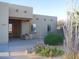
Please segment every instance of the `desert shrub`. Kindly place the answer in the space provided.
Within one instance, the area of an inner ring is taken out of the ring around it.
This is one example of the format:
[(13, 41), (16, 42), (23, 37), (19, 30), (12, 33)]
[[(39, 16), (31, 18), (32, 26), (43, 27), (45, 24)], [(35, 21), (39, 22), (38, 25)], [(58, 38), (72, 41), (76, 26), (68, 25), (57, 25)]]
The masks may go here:
[(36, 45), (33, 49), (34, 52), (35, 50), (35, 53), (38, 53), (36, 54), (40, 53), (41, 49), (42, 51), (45, 46), (41, 44)]
[(47, 46), (41, 45), (40, 44), (36, 45), (33, 49), (33, 53), (34, 51), (37, 55), (49, 57), (58, 56), (60, 56), (64, 54), (64, 51), (59, 49), (56, 47), (50, 48)]
[(63, 36), (57, 33), (49, 33), (45, 36), (44, 41), (44, 43), (48, 45), (59, 45), (63, 44)]

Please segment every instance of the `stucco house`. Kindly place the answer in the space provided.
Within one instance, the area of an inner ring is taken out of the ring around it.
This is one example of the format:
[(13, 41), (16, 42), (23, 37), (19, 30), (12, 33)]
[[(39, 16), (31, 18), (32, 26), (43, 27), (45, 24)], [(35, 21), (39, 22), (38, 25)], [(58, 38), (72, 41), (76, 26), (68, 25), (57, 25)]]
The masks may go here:
[(17, 5), (3, 2), (0, 2), (0, 44), (8, 43), (9, 39), (9, 37), (15, 38), (19, 38), (24, 34), (29, 33), (27, 34), (32, 34), (32, 38), (43, 38), (48, 32), (52, 32), (56, 30), (57, 17), (53, 16), (40, 15), (34, 14), (33, 13), (33, 8), (32, 7), (22, 6)]

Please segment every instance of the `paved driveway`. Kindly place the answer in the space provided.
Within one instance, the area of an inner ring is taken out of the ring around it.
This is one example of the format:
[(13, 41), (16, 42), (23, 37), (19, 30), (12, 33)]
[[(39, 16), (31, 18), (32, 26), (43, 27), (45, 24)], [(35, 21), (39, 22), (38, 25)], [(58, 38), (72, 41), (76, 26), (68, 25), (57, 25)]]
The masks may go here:
[(18, 51), (29, 50), (33, 48), (35, 44), (42, 43), (43, 43), (43, 39), (31, 39), (27, 40), (17, 39), (11, 39), (11, 41), (7, 44), (1, 44), (0, 47), (0, 52), (15, 51)]
[(44, 43), (43, 40), (44, 39), (34, 39), (28, 40), (16, 39), (12, 39), (8, 44), (4, 44), (0, 45), (0, 59), (61, 59), (61, 57), (49, 58), (45, 57), (37, 56), (30, 55), (26, 53), (27, 51), (28, 50), (32, 49), (34, 45), (35, 45), (39, 43)]

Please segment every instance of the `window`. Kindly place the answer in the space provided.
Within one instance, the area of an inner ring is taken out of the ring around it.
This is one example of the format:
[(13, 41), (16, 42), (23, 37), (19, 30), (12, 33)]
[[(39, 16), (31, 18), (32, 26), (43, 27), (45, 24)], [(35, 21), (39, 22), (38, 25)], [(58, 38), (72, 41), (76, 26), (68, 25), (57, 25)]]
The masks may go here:
[(51, 32), (51, 26), (49, 24), (47, 27), (47, 31), (50, 32)]
[(36, 24), (32, 24), (31, 28), (31, 32), (34, 33), (36, 32)]
[(43, 20), (46, 21), (46, 19)]
[(39, 20), (39, 18), (36, 18), (36, 20)]
[(53, 21), (53, 19), (50, 20)]
[(16, 9), (16, 13), (17, 12), (20, 10)]
[(12, 24), (9, 24), (9, 33), (12, 33)]
[(24, 12), (25, 13), (27, 13), (26, 9)]

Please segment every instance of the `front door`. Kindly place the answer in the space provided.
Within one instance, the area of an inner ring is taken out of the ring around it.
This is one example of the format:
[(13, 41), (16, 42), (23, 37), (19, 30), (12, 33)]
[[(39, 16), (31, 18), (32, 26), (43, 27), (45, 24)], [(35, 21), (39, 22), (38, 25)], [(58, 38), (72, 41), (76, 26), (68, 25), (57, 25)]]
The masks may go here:
[(18, 38), (20, 38), (21, 34), (21, 21), (19, 20), (10, 19), (9, 22), (10, 28), (11, 26), (9, 33), (9, 37)]

